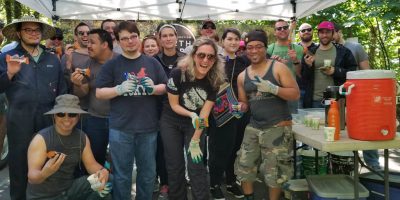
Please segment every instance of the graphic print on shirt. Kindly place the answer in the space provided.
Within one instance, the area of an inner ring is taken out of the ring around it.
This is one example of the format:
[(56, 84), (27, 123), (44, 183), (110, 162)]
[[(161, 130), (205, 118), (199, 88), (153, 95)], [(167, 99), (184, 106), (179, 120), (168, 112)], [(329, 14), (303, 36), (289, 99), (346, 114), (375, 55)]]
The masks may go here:
[(204, 105), (205, 101), (207, 98), (207, 93), (203, 88), (195, 87), (191, 87), (189, 90), (185, 91), (183, 95), (182, 96), (182, 100), (185, 107), (189, 109), (194, 111), (200, 108)]
[(133, 92), (127, 93), (123, 95), (125, 96), (141, 96), (150, 95), (153, 93), (154, 87), (154, 83), (152, 79), (148, 77), (145, 71), (147, 69), (144, 67), (142, 67), (139, 72), (135, 73), (136, 72), (128, 72), (124, 73), (125, 77), (126, 80), (130, 80), (134, 81), (134, 88)]
[(174, 91), (178, 91), (177, 87), (175, 85), (173, 78), (170, 78), (167, 83), (167, 87), (170, 89)]

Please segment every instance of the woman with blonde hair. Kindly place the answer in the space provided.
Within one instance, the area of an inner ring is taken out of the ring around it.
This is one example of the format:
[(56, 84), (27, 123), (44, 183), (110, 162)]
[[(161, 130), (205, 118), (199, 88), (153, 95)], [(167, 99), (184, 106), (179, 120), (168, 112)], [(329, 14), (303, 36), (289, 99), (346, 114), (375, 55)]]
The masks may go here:
[(186, 192), (184, 148), (187, 152), (187, 165), (189, 176), (191, 181), (192, 195), (194, 199), (205, 200), (209, 200), (209, 183), (207, 177), (207, 171), (202, 159), (202, 152), (204, 152), (204, 145), (205, 139), (203, 131), (208, 125), (208, 117), (213, 106), (219, 86), (223, 83), (224, 79), (223, 64), (217, 54), (218, 48), (215, 42), (206, 38), (200, 38), (194, 42), (192, 51), (181, 60), (176, 68), (172, 70), (168, 82), (167, 87), (169, 103), (164, 107), (161, 119), (161, 134), (164, 146), (164, 153), (166, 161), (169, 183), (169, 199), (187, 199)]

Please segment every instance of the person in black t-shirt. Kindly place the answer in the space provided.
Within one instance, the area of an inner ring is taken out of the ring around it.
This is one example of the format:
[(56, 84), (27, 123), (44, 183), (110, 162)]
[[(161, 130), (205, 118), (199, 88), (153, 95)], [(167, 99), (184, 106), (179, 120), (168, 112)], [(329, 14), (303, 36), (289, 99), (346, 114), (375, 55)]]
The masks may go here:
[(205, 165), (201, 162), (204, 142), (204, 137), (203, 130), (207, 125), (206, 121), (213, 106), (216, 96), (217, 91), (224, 78), (224, 74), (222, 70), (222, 63), (217, 54), (217, 45), (210, 39), (202, 38), (195, 41), (192, 51), (183, 59), (178, 63), (178, 67), (172, 70), (167, 86), (169, 105), (164, 107), (161, 119), (161, 135), (163, 140), (169, 183), (169, 199), (186, 199), (185, 163), (183, 155), (184, 146), (187, 151), (187, 166), (191, 183), (193, 199), (209, 199), (209, 184), (207, 178), (207, 171)]

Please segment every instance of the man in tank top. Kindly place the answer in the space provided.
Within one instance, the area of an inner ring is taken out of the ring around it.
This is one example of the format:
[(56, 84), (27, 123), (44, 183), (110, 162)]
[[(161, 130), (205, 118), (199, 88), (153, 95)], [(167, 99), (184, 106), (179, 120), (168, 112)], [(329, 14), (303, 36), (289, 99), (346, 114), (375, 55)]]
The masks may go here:
[[(56, 98), (56, 106), (44, 115), (52, 115), (54, 123), (55, 124), (39, 131), (32, 141), (28, 149), (28, 176), (27, 199), (91, 199), (97, 199), (108, 198), (111, 188), (109, 183), (107, 183), (109, 176), (109, 172), (98, 163), (95, 160), (91, 149), (89, 140), (85, 133), (75, 127), (79, 120), (81, 114), (88, 113), (80, 108), (78, 97), (70, 94), (61, 95)], [(74, 171), (77, 166), (81, 167), (81, 161), (88, 172), (98, 179), (92, 183), (88, 181), (86, 176), (74, 179)]]
[(242, 188), (246, 199), (254, 199), (253, 184), (257, 176), (258, 160), (261, 160), (261, 170), (264, 174), (264, 179), (269, 189), (269, 199), (274, 200), (278, 200), (281, 195), (281, 188), (282, 184), (291, 178), (293, 171), (291, 161), (293, 135), (291, 129), (291, 115), (289, 110), (288, 101), (297, 100), (300, 95), (297, 83), (290, 71), (285, 64), (266, 58), (266, 53), (267, 37), (264, 31), (260, 30), (253, 30), (245, 37), (247, 55), (252, 64), (238, 76), (238, 86), (239, 100), (242, 111), (251, 110), (250, 122), (245, 131), (244, 139), (235, 164), (235, 173), (242, 184)]

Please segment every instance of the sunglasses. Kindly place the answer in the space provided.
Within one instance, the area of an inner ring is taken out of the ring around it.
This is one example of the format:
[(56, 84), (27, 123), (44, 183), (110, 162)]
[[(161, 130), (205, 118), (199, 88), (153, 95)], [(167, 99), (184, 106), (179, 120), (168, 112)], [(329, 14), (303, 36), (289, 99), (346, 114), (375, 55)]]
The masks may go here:
[(63, 37), (53, 37), (49, 38), (52, 40), (56, 40), (56, 39), (60, 41), (64, 40), (63, 39)]
[(86, 35), (84, 34), (89, 35), (89, 32), (91, 31), (79, 31), (78, 34), (79, 36), (83, 36)]
[(214, 61), (216, 56), (213, 54), (199, 53), (196, 54), (197, 58), (202, 60), (207, 57), (207, 60)]
[(211, 24), (205, 24), (207, 25), (203, 25), (202, 29), (216, 29), (215, 25)]
[(312, 32), (312, 28), (306, 28), (308, 29), (304, 29), (300, 30), (301, 33), (310, 32)]
[(278, 27), (275, 28), (275, 30), (280, 31), (284, 30), (288, 30), (289, 26), (287, 24), (286, 26)]
[(78, 116), (80, 114), (74, 113), (56, 113), (56, 116), (60, 118), (65, 118), (63, 117), (68, 116), (70, 118), (74, 118)]

